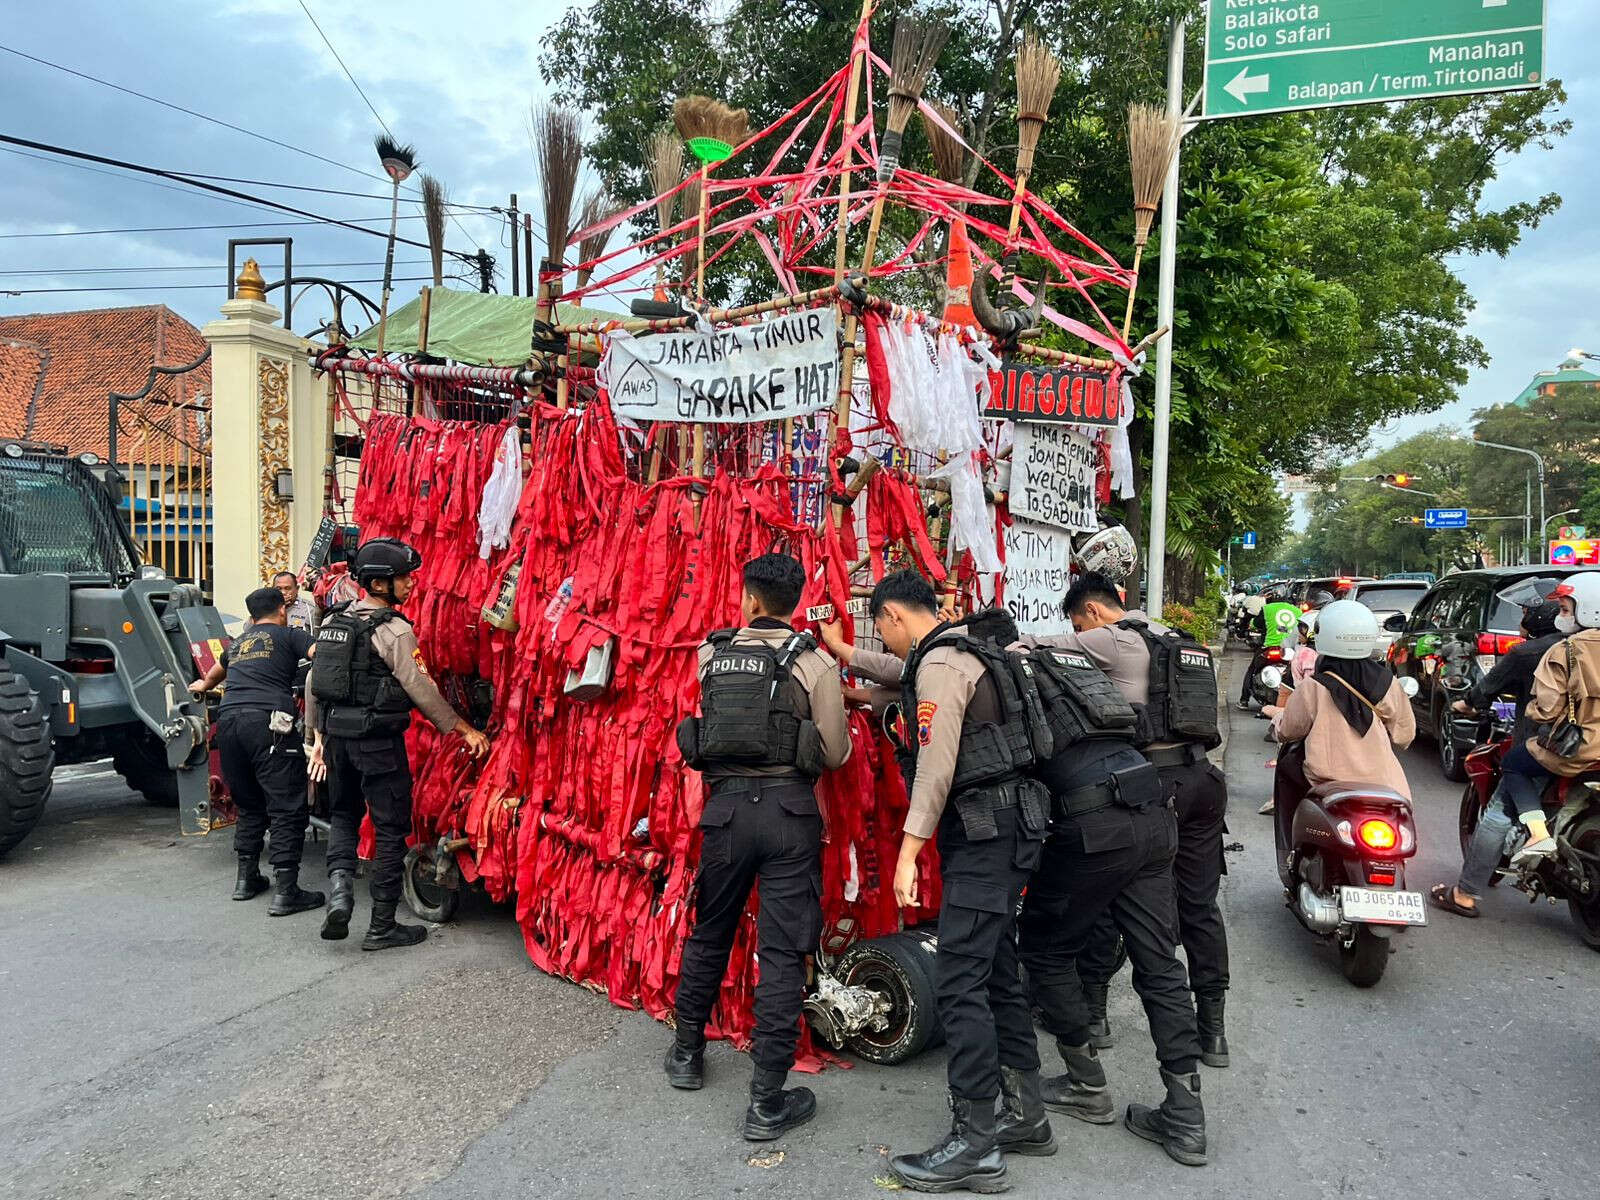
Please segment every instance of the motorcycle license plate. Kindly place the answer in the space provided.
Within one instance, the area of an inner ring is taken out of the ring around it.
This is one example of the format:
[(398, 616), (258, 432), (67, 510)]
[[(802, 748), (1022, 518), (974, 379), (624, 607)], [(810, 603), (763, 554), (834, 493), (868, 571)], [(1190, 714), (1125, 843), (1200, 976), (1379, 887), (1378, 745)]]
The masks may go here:
[(1399, 891), (1344, 886), (1340, 888), (1342, 916), (1345, 920), (1366, 923), (1413, 925), (1427, 925), (1427, 918), (1423, 895), (1419, 892)]

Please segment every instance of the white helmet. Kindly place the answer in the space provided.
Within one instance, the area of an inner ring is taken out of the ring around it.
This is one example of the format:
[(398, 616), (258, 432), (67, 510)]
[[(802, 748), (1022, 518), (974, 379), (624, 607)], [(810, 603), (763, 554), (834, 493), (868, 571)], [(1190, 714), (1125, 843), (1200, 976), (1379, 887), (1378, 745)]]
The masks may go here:
[(1121, 585), (1127, 579), (1137, 559), (1137, 547), (1130, 533), (1120, 524), (1102, 530), (1090, 538), (1074, 556), (1074, 561), (1080, 573), (1098, 573)]
[(1580, 627), (1592, 629), (1600, 628), (1600, 571), (1580, 571), (1568, 577), (1548, 595), (1547, 599), (1553, 602), (1565, 597), (1571, 599), (1574, 605), (1576, 621)]
[(1334, 658), (1356, 660), (1368, 658), (1379, 645), (1380, 633), (1378, 621), (1373, 611), (1354, 600), (1340, 600), (1328, 604), (1319, 611), (1316, 627), (1316, 640), (1319, 653)]

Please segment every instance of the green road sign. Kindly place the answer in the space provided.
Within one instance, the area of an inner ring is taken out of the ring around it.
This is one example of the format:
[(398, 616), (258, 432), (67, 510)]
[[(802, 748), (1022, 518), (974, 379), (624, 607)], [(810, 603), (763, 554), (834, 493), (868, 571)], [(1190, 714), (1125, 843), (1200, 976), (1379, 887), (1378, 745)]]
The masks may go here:
[(1530, 88), (1543, 82), (1545, 0), (1210, 0), (1206, 29), (1203, 116), (1217, 118), (1434, 96)]

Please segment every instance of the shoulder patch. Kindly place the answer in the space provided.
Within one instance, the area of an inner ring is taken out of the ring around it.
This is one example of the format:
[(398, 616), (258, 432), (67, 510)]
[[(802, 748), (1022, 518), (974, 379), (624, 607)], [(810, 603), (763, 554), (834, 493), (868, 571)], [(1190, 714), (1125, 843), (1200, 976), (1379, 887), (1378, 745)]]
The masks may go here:
[(412, 650), (412, 659), (419, 670), (426, 676), (430, 675), (429, 670), (424, 657), (419, 647)]
[(916, 714), (918, 745), (925, 748), (930, 744), (932, 736), (932, 725), (937, 709), (937, 702), (926, 700), (918, 702)]

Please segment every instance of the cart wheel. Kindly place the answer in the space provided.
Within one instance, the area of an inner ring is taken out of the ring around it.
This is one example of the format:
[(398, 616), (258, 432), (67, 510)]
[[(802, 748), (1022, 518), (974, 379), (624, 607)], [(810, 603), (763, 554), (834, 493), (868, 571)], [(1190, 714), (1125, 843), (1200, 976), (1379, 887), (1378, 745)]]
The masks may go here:
[(865, 987), (886, 997), (890, 1005), (887, 1029), (880, 1031), (865, 1031), (850, 1039), (849, 1050), (870, 1062), (888, 1066), (904, 1062), (943, 1037), (938, 1022), (932, 975), (932, 961), (937, 940), (916, 930), (856, 943), (841, 955), (834, 973), (843, 984)]
[(403, 889), (407, 904), (416, 916), (428, 922), (441, 923), (449, 921), (455, 914), (460, 898), (459, 890), (440, 883), (435, 878), (433, 852), (431, 848), (414, 847), (408, 850), (404, 862)]

